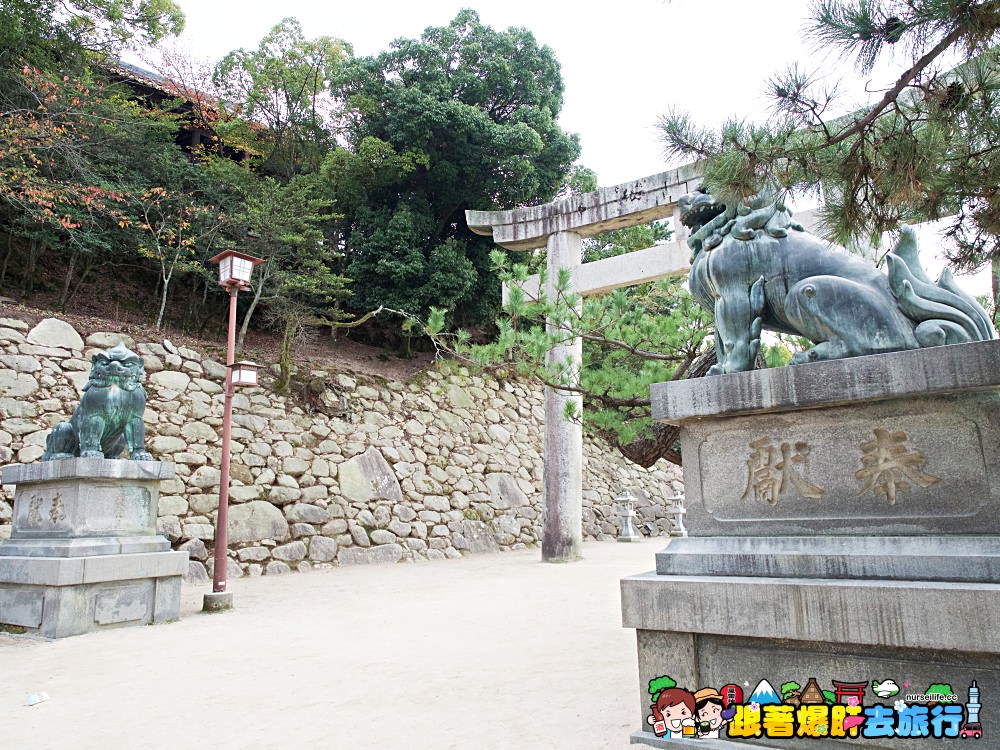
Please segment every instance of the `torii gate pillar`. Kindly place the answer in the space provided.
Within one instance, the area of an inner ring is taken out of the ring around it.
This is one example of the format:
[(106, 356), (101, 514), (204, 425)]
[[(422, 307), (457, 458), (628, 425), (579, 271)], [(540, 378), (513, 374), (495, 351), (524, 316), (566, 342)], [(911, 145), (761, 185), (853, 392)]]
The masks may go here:
[[(545, 499), (543, 521), (542, 560), (552, 562), (566, 562), (580, 559), (582, 551), (582, 475), (583, 455), (582, 424), (576, 419), (567, 418), (567, 410), (576, 415), (582, 415), (582, 398), (581, 394), (545, 387), (544, 472)], [(548, 299), (556, 297), (555, 284), (560, 268), (569, 268), (575, 273), (581, 263), (581, 236), (574, 232), (556, 232), (547, 240)], [(567, 363), (575, 371), (579, 371), (582, 361), (582, 339), (576, 337), (552, 347), (547, 356), (550, 364)], [(559, 329), (549, 322), (547, 328), (551, 334)]]
[[(681, 227), (675, 216), (677, 199), (700, 184), (695, 166), (690, 165), (635, 181), (541, 205), (497, 212), (465, 211), (470, 230), (493, 238), (497, 245), (516, 251), (547, 247), (548, 291), (550, 298), (561, 267), (573, 270), (572, 290), (584, 296), (688, 272), (688, 252), (682, 232), (678, 231), (674, 243), (581, 265), (581, 239), (613, 229), (623, 228), (673, 216), (675, 228)], [(545, 402), (544, 486), (545, 490), (542, 559), (547, 562), (568, 562), (582, 557), (582, 489), (583, 455), (582, 425), (566, 416), (569, 403), (573, 414), (582, 414), (581, 395), (546, 387)], [(570, 362), (579, 369), (582, 358), (582, 341), (577, 337), (551, 349), (548, 362)], [(531, 277), (523, 287), (530, 298), (538, 288), (538, 277)]]

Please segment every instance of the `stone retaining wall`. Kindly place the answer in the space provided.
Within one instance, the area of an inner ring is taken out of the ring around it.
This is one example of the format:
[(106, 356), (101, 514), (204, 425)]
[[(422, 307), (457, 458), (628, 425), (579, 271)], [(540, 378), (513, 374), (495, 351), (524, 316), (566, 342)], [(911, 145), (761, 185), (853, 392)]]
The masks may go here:
[[(543, 399), (541, 390), (527, 385), (429, 370), (409, 382), (374, 383), (348, 372), (312, 373), (329, 384), (320, 397), (338, 416), (307, 412), (293, 401), (259, 388), (239, 390), (234, 399), (229, 576), (272, 574), (334, 565), (427, 560), (538, 544), (542, 528), (542, 447)], [(191, 555), (191, 580), (210, 576), (219, 479), (224, 366), (200, 352), (163, 341), (138, 343), (121, 334), (95, 333), (83, 338), (67, 322), (48, 318), (32, 328), (20, 320), (0, 319), (0, 464), (34, 462), (41, 457), (49, 427), (70, 415), (88, 378), (92, 353), (123, 341), (144, 357), (147, 374), (147, 445), (156, 458), (177, 463), (177, 478), (163, 483), (159, 506), (158, 530)], [(623, 486), (639, 497), (637, 508), (643, 533), (669, 534), (668, 497), (681, 489), (679, 468), (662, 461), (648, 472), (628, 462), (604, 442), (586, 438), (583, 525), (585, 537), (613, 541), (622, 525), (612, 506)], [(0, 491), (0, 538), (9, 535), (12, 489)]]

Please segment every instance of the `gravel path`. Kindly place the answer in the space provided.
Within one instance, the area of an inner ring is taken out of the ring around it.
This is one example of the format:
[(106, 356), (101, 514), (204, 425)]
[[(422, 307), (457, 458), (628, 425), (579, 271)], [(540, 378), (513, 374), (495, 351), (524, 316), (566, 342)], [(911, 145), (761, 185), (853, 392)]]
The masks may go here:
[[(243, 579), (230, 582), (237, 609), (209, 616), (198, 611), (209, 585), (184, 586), (181, 622), (108, 631), (50, 642), (0, 634), (0, 748), (65, 749), (152, 748), (428, 748), (624, 750), (641, 719), (636, 709), (637, 673), (634, 631), (621, 628), (619, 578), (652, 569), (663, 539), (634, 544), (589, 543), (583, 561), (570, 565), (542, 565), (537, 549), (423, 564), (343, 568), (274, 578)], [(24, 705), (27, 693), (46, 691), (51, 700), (29, 708)]]

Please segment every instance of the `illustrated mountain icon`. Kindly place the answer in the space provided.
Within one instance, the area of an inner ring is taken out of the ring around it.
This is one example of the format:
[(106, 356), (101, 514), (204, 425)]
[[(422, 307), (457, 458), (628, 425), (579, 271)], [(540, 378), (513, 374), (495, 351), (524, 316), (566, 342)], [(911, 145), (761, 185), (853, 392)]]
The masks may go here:
[(781, 698), (772, 686), (766, 679), (762, 679), (757, 685), (753, 692), (746, 702), (751, 703), (757, 702), (759, 705), (776, 704), (781, 704)]

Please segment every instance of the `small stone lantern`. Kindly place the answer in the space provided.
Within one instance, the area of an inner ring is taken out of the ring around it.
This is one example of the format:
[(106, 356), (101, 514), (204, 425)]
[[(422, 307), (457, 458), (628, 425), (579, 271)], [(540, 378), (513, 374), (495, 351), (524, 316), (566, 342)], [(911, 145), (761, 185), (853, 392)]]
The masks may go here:
[(669, 498), (671, 505), (669, 511), (674, 516), (674, 522), (671, 536), (680, 537), (688, 537), (688, 531), (684, 524), (684, 516), (686, 513), (683, 503), (685, 498), (683, 494), (677, 494)]
[(617, 498), (617, 512), (622, 518), (622, 530), (620, 535), (618, 536), (617, 541), (626, 543), (642, 541), (643, 537), (636, 531), (633, 525), (633, 519), (637, 517), (635, 510), (635, 498), (628, 488), (623, 488), (620, 495)]

